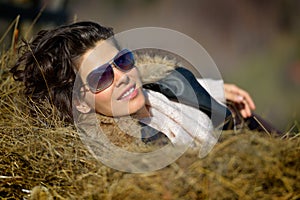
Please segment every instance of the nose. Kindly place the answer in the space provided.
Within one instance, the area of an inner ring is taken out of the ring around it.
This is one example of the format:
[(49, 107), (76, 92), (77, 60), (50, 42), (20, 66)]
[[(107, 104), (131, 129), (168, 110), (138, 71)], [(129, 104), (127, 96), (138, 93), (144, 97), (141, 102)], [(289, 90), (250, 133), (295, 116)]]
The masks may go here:
[(116, 83), (117, 88), (118, 87), (122, 85), (123, 84), (128, 84), (130, 80), (130, 79), (126, 72), (124, 72), (120, 70), (115, 67), (113, 67), (114, 75)]

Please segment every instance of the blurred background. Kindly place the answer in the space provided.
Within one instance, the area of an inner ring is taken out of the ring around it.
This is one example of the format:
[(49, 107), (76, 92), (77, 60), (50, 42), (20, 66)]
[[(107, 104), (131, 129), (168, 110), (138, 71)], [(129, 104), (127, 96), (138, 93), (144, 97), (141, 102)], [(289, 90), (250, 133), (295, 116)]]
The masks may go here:
[[(183, 33), (191, 37), (204, 47), (216, 63), (222, 75), (225, 82), (236, 84), (248, 91), (252, 96), (256, 103), (257, 108), (256, 112), (275, 124), (277, 128), (287, 131), (291, 129), (299, 132), (300, 111), (300, 1), (296, 0), (222, 0), (218, 1), (198, 0), (93, 0), (87, 1), (83, 0), (0, 0), (0, 40), (1, 50), (10, 46), (13, 31), (9, 27), (19, 14), (19, 37), (28, 39), (39, 30), (79, 20), (93, 20), (103, 25), (113, 27), (116, 33), (134, 28), (150, 26), (169, 28)], [(36, 19), (36, 23), (31, 27), (32, 22)]]

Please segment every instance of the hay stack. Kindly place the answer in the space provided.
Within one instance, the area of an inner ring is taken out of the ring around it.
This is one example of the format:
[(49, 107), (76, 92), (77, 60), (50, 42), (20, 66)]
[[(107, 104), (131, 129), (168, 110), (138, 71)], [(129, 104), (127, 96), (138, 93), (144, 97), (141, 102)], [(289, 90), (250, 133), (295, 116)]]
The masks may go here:
[(34, 118), (28, 114), (29, 109), (25, 99), (21, 94), (22, 87), (19, 83), (15, 83), (8, 71), (10, 64), (14, 62), (14, 56), (9, 51), (1, 55), (0, 82), (0, 108), (1, 112), (0, 121), (0, 197), (8, 199), (133, 199), (162, 199), (166, 200), (179, 199), (300, 199), (300, 134), (293, 133), (282, 138), (275, 137), (260, 133), (244, 130), (237, 134), (230, 131), (223, 132), (220, 141), (209, 155), (203, 159), (197, 159), (197, 152), (187, 151), (179, 160), (167, 167), (158, 171), (142, 174), (133, 174), (116, 171), (103, 165), (93, 158), (81, 142), (74, 127), (63, 123), (56, 117), (55, 113), (49, 104), (45, 104), (50, 113), (44, 113), (37, 110), (38, 116)]

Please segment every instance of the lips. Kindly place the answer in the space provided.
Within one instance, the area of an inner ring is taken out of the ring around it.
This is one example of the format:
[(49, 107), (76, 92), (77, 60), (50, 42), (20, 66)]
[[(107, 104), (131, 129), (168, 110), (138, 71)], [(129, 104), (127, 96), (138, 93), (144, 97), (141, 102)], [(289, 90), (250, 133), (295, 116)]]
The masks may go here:
[(118, 99), (118, 100), (122, 100), (131, 99), (136, 92), (136, 84), (133, 85), (124, 91), (122, 94)]

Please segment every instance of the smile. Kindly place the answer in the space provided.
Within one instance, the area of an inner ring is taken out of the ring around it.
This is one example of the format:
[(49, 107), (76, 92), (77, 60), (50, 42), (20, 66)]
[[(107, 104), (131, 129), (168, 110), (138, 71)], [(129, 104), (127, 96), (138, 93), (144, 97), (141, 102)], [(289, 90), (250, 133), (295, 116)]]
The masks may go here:
[(136, 87), (135, 83), (134, 85), (124, 92), (118, 99), (119, 100), (129, 100), (133, 98), (137, 95), (138, 91), (136, 88)]

